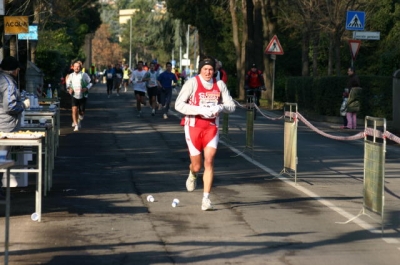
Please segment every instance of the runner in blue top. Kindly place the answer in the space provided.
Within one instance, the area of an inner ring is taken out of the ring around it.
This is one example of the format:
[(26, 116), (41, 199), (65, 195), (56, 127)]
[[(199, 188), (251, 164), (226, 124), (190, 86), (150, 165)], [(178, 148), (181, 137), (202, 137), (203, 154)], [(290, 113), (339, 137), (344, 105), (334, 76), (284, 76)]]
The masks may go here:
[(166, 64), (166, 70), (160, 74), (158, 78), (157, 77), (158, 85), (163, 88), (162, 89), (162, 95), (161, 93), (162, 99), (162, 103), (164, 110), (163, 118), (168, 120), (168, 116), (167, 116), (170, 105), (172, 94), (172, 87), (173, 83), (177, 83), (177, 79), (174, 73), (170, 72), (172, 71), (172, 64), (168, 61)]

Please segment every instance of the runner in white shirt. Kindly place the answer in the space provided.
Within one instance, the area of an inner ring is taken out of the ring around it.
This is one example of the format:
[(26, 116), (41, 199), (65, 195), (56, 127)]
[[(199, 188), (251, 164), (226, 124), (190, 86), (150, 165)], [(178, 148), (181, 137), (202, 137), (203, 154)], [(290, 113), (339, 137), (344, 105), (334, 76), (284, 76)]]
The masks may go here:
[(152, 107), (152, 116), (155, 116), (157, 105), (156, 96), (157, 98), (158, 90), (158, 84), (157, 80), (158, 76), (158, 72), (156, 71), (155, 70), (155, 65), (154, 63), (150, 63), (150, 69), (146, 74), (144, 79), (147, 83), (147, 91), (149, 99), (150, 106)]
[(78, 131), (80, 127), (80, 121), (83, 120), (86, 105), (86, 101), (88, 96), (88, 92), (92, 85), (91, 80), (88, 74), (81, 72), (82, 66), (82, 62), (78, 61), (73, 64), (73, 68), (74, 72), (69, 75), (66, 82), (69, 94), (72, 96), (72, 122), (73, 120), (72, 126), (74, 127), (74, 131)]
[(137, 67), (137, 69), (132, 72), (131, 78), (131, 82), (132, 82), (135, 95), (136, 99), (136, 105), (138, 112), (138, 116), (140, 117), (142, 116), (141, 107), (141, 103), (145, 105), (146, 103), (145, 99), (146, 87), (146, 81), (142, 79), (144, 79), (146, 73), (147, 73), (143, 68), (143, 61), (139, 61)]

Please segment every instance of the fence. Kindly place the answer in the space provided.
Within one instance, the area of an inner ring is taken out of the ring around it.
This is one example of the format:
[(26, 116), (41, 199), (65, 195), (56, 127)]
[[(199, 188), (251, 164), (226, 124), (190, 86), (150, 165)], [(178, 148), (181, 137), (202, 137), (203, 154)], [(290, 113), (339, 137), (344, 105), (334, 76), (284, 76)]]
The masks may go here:
[[(283, 169), (280, 174), (286, 174), (292, 177), (291, 173), (294, 172), (294, 180), (297, 184), (297, 166), (298, 162), (297, 151), (297, 129), (299, 121), (303, 122), (306, 126), (316, 133), (328, 138), (341, 141), (350, 141), (364, 139), (364, 161), (363, 194), (363, 207), (359, 214), (354, 218), (343, 223), (347, 223), (362, 215), (367, 215), (368, 210), (381, 216), (382, 233), (383, 233), (384, 217), (384, 199), (386, 139), (388, 139), (400, 144), (400, 137), (397, 136), (386, 130), (386, 119), (366, 116), (364, 130), (355, 134), (350, 136), (333, 135), (325, 132), (317, 128), (301, 115), (298, 111), (296, 103), (285, 103), (283, 116), (275, 117), (267, 115), (254, 104), (250, 106), (247, 104), (243, 105), (235, 101), (238, 107), (246, 109), (246, 143), (245, 148), (250, 149), (253, 153), (254, 147), (254, 116), (253, 107), (256, 111), (257, 115), (273, 121), (284, 119), (284, 144)], [(229, 139), (229, 115), (224, 113), (223, 121), (222, 135)]]

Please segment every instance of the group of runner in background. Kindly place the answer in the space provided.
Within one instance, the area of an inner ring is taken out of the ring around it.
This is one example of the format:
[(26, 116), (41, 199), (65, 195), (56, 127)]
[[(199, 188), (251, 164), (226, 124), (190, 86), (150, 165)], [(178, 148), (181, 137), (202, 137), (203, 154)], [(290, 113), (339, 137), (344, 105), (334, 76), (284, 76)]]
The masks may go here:
[[(113, 93), (118, 97), (121, 92), (127, 92), (130, 85), (132, 85), (135, 94), (137, 114), (140, 118), (142, 115), (142, 106), (146, 106), (146, 99), (149, 99), (149, 105), (152, 109), (151, 114), (154, 117), (157, 111), (162, 111), (164, 120), (168, 118), (168, 112), (173, 90), (176, 86), (182, 87), (187, 80), (197, 74), (183, 66), (181, 71), (177, 68), (173, 68), (171, 63), (167, 62), (164, 69), (156, 60), (152, 60), (149, 65), (141, 61), (137, 62), (136, 67), (132, 69), (128, 65), (121, 62), (114, 64), (110, 64), (103, 71), (99, 71), (94, 63), (88, 69), (82, 68), (81, 72), (86, 74), (90, 79), (90, 83), (94, 85), (99, 82), (106, 84), (106, 88), (107, 97), (110, 99)], [(222, 80), (227, 84), (227, 74), (222, 68), (222, 63), (216, 59), (216, 68), (215, 79)], [(70, 72), (74, 72), (72, 66)]]

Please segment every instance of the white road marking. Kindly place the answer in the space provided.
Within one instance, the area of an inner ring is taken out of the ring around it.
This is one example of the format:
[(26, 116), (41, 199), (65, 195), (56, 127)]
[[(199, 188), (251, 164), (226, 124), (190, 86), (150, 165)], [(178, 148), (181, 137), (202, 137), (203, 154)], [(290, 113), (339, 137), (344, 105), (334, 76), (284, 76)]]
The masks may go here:
[[(354, 219), (351, 221), (358, 225), (362, 228), (372, 233), (381, 233), (381, 230), (377, 229), (364, 221), (349, 213), (325, 199), (321, 198), (320, 196), (313, 192), (301, 186), (297, 185), (291, 180), (279, 174), (273, 170), (263, 165), (227, 143), (221, 140), (219, 141), (229, 148), (234, 152), (242, 157), (251, 163), (257, 166), (266, 172), (278, 179), (298, 190), (302, 192), (308, 196), (316, 200), (347, 219), (347, 220)], [(395, 244), (400, 243), (400, 241), (394, 238), (386, 238), (382, 238), (386, 243)]]

